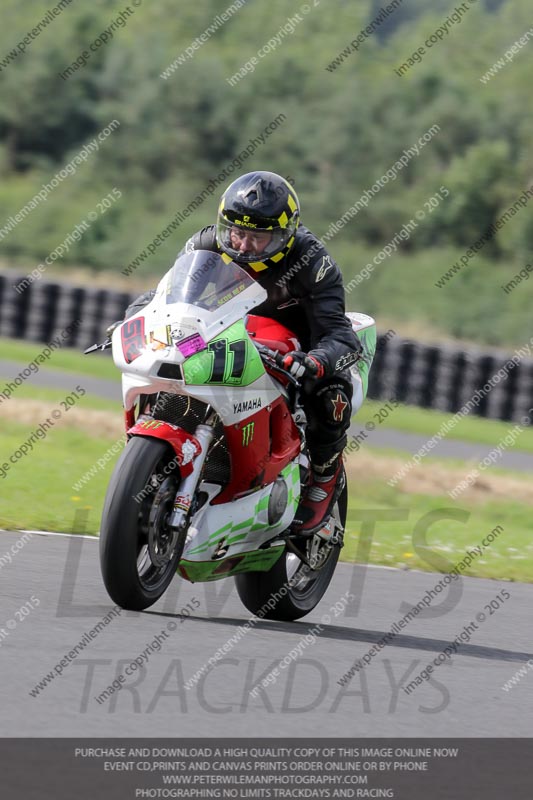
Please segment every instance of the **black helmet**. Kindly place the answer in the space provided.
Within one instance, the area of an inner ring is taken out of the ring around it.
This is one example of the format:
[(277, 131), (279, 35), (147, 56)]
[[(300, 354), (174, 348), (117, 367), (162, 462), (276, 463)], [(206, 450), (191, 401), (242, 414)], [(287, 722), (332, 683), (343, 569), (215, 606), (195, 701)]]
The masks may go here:
[[(279, 263), (289, 251), (294, 241), (294, 235), (299, 223), (299, 204), (297, 195), (291, 185), (282, 177), (272, 172), (258, 171), (243, 175), (230, 184), (223, 194), (218, 212), (216, 236), (219, 247), (235, 261), (248, 263), (257, 271)], [(235, 228), (248, 232), (271, 233), (269, 242), (260, 253), (242, 253), (232, 245), (230, 233)]]

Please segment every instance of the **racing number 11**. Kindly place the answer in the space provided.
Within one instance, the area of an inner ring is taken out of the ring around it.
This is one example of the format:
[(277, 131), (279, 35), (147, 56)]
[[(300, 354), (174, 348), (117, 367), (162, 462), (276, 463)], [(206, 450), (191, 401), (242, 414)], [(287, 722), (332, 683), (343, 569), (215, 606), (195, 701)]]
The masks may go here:
[(228, 346), (228, 340), (224, 338), (209, 343), (208, 348), (209, 352), (213, 354), (212, 370), (207, 382), (220, 383), (224, 382), (228, 359), (228, 349), (233, 356), (231, 370), (226, 380), (234, 379), (236, 380), (241, 378), (244, 371), (246, 359), (246, 342), (242, 340), (231, 342)]

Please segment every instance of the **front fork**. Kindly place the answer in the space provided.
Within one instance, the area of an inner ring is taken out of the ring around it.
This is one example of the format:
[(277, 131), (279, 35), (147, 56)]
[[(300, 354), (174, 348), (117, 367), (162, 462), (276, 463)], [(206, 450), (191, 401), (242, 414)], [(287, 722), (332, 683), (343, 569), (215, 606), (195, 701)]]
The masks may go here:
[(201, 451), (194, 460), (192, 472), (180, 483), (169, 522), (169, 527), (175, 531), (181, 531), (186, 525), (191, 506), (210, 445), (214, 437), (214, 430), (218, 417), (215, 411), (211, 409), (205, 421), (196, 428), (194, 435), (201, 447)]

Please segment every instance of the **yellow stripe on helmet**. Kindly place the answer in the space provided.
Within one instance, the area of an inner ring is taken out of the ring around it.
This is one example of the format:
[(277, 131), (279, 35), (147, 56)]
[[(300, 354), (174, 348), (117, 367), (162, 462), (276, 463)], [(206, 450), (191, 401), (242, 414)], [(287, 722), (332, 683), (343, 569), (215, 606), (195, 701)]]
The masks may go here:
[(288, 220), (288, 216), (284, 210), (283, 212), (278, 218), (278, 223), (281, 228), (285, 228), (287, 226)]
[(259, 261), (257, 262), (249, 262), (248, 265), (249, 266), (256, 272), (262, 271), (268, 268), (268, 264)]
[(297, 204), (294, 198), (289, 191), (288, 196), (288, 204), (291, 211), (292, 212), (294, 212), (297, 208)]

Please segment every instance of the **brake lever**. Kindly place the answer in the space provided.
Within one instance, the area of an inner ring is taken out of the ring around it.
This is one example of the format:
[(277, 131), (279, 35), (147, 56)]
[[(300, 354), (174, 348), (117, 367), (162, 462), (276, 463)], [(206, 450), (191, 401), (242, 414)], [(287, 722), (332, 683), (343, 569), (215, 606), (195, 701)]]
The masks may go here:
[(99, 344), (95, 344), (84, 350), (83, 354), (89, 354), (98, 351), (103, 351), (111, 347), (112, 343), (111, 339), (108, 339), (104, 342)]
[(301, 384), (299, 380), (294, 377), (290, 372), (286, 370), (282, 364), (283, 358), (277, 350), (275, 351), (271, 350), (267, 347), (257, 342), (253, 342), (258, 351), (262, 359), (268, 359), (271, 368), (275, 369), (285, 376), (289, 382), (297, 388), (301, 388)]

